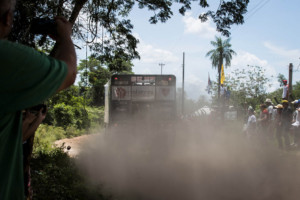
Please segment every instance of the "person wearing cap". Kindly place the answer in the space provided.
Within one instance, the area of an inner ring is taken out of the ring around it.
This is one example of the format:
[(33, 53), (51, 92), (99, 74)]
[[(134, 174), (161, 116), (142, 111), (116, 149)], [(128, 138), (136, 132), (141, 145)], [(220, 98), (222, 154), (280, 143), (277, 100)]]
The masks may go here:
[(277, 104), (279, 105), (275, 106), (276, 111), (275, 122), (276, 137), (277, 139), (279, 148), (281, 149), (283, 148), (282, 141), (282, 127), (281, 129), (282, 123), (282, 112), (283, 108), (282, 104)]
[(293, 144), (292, 142), (291, 146), (296, 147), (298, 147), (300, 135), (299, 132), (300, 120), (300, 116), (299, 112), (300, 110), (298, 106), (299, 106), (298, 101), (298, 100), (294, 101), (291, 103), (293, 104), (295, 109), (293, 113), (293, 119), (292, 124), (291, 131), (293, 138)]
[(292, 111), (289, 107), (288, 105), (288, 101), (286, 100), (282, 100), (282, 104), (283, 108), (282, 110), (281, 117), (280, 135), (276, 136), (278, 137), (279, 144), (279, 148), (283, 149), (282, 136), (284, 139), (285, 147), (288, 151), (290, 147), (290, 141), (289, 136), (290, 128), (292, 120)]
[(268, 112), (266, 104), (261, 104), (260, 107), (261, 110), (260, 115), (258, 120), (259, 124), (259, 134), (261, 137), (261, 139), (266, 140), (267, 133), (268, 129)]
[(283, 80), (283, 88), (282, 99), (283, 99), (287, 100), (288, 98), (288, 87), (289, 87), (287, 83), (287, 80)]
[(268, 120), (267, 120), (268, 122), (267, 127), (268, 125), (267, 130), (267, 134), (268, 138), (272, 139), (273, 137), (273, 128), (272, 119), (273, 111), (273, 107), (271, 99), (267, 98), (265, 102), (266, 106), (267, 106), (268, 114)]

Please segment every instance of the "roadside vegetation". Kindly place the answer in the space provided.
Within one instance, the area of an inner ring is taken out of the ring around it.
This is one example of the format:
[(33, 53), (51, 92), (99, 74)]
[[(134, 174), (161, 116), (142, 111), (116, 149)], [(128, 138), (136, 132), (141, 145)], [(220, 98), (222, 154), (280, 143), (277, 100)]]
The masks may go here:
[[(45, 103), (48, 109), (47, 115), (45, 120), (39, 127), (35, 134), (32, 158), (31, 161), (31, 171), (33, 194), (33, 199), (46, 200), (59, 199), (63, 200), (68, 199), (77, 200), (75, 199), (107, 200), (113, 198), (109, 195), (104, 195), (100, 186), (89, 183), (79, 172), (76, 166), (76, 158), (71, 158), (63, 150), (65, 146), (58, 147), (54, 146), (54, 141), (62, 139), (76, 137), (82, 135), (99, 133), (103, 130), (104, 108), (104, 85), (108, 80), (109, 74), (105, 77), (93, 77), (91, 82), (86, 81), (90, 72), (85, 67), (82, 71), (79, 65), (79, 72), (83, 71), (78, 86), (73, 86), (55, 95), (49, 99)], [(94, 73), (103, 74), (98, 72), (94, 70)], [(105, 69), (99, 66), (99, 70)], [(93, 62), (94, 67), (97, 65)]]

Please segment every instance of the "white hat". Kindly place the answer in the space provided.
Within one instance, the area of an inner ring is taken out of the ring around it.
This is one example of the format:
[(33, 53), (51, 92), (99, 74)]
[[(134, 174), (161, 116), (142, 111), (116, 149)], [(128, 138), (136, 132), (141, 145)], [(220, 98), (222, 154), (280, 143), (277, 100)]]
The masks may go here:
[(271, 99), (267, 98), (265, 102), (268, 103), (272, 103)]

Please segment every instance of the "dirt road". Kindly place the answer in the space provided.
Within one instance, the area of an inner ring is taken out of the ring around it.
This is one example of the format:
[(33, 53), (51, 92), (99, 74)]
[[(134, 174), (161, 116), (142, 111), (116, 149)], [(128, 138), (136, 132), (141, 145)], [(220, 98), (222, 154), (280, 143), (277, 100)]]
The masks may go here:
[(76, 157), (79, 153), (80, 152), (83, 145), (84, 145), (95, 138), (98, 134), (93, 134), (89, 135), (83, 135), (78, 137), (70, 138), (66, 138), (61, 140), (57, 140), (54, 144), (55, 146), (59, 147), (63, 145), (64, 145), (64, 151), (68, 153), (71, 157)]

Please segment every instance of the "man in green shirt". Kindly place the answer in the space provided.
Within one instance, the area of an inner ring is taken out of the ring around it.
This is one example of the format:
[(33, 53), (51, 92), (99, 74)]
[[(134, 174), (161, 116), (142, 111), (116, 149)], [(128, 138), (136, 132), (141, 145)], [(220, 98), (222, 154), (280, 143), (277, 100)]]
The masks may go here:
[(65, 18), (61, 17), (55, 18), (57, 35), (56, 39), (57, 47), (53, 57), (48, 56), (33, 49), (16, 43), (9, 42), (6, 39), (11, 30), (15, 5), (15, 0), (0, 0), (0, 98), (0, 170), (1, 174), (0, 179), (0, 200), (20, 200), (24, 198), (22, 157), (22, 119), (21, 110), (35, 105), (45, 100), (52, 95), (59, 91), (67, 88), (74, 83), (76, 76), (76, 56), (74, 46), (71, 38), (72, 26)]

